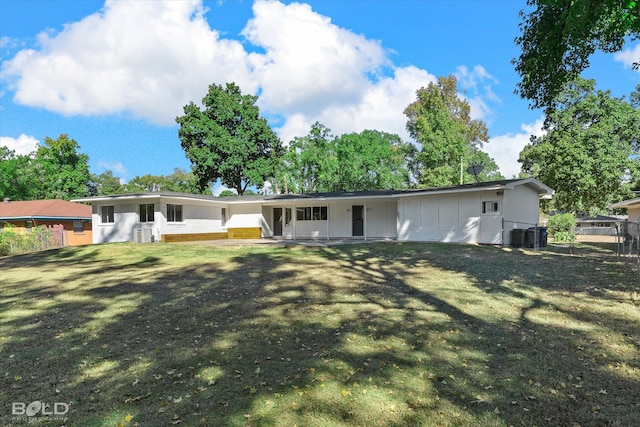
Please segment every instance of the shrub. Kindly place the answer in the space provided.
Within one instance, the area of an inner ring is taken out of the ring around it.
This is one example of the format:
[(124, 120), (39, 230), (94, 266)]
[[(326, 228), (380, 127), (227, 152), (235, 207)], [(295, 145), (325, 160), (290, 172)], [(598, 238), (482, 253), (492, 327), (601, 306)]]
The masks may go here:
[(575, 240), (575, 235), (574, 230), (576, 226), (576, 216), (570, 213), (566, 213), (562, 214), (557, 214), (550, 217), (549, 222), (549, 234), (551, 234), (556, 242), (570, 242)]
[(33, 227), (29, 233), (20, 232), (16, 232), (10, 224), (7, 224), (2, 232), (0, 232), (0, 256), (24, 253), (47, 249), (55, 246), (55, 240), (52, 231), (45, 226), (41, 226)]

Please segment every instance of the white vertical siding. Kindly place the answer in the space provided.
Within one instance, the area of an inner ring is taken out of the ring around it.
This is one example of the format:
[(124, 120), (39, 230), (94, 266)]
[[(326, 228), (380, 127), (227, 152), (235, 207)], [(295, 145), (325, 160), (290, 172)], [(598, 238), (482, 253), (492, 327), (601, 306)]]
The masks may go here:
[[(397, 215), (397, 203), (395, 200), (391, 201), (379, 201), (368, 201), (366, 204), (366, 236), (369, 238), (395, 238), (397, 235), (396, 221)], [(351, 225), (351, 216), (350, 214), (348, 220)]]
[(347, 201), (341, 201), (337, 202), (333, 202), (329, 204), (329, 210), (328, 215), (330, 222), (330, 234), (331, 238), (346, 238), (352, 236), (352, 222), (351, 218), (352, 214), (351, 210), (353, 204), (359, 204), (359, 203)]
[(505, 190), (504, 194), (503, 213), (504, 221), (503, 244), (509, 244), (511, 240), (511, 230), (515, 228), (523, 229), (527, 229), (534, 226), (539, 222), (539, 200), (538, 193), (533, 189), (525, 185), (521, 185), (509, 190)]
[(499, 244), (501, 239), (501, 217), (499, 212), (486, 215), (482, 215), (482, 201), (487, 200), (497, 200), (502, 204), (501, 197), (496, 196), (495, 192), (486, 192), (446, 196), (436, 195), (426, 195), (410, 198), (400, 199), (398, 203), (398, 227), (397, 239), (405, 241), (430, 241)]

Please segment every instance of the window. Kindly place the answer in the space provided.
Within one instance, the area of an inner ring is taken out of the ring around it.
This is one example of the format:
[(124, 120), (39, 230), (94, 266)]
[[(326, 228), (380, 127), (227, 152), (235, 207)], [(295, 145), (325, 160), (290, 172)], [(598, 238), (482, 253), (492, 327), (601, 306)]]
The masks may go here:
[(302, 221), (315, 220), (313, 221), (323, 220), (323, 221), (327, 220), (327, 206), (315, 206), (313, 207), (302, 207), (296, 208), (296, 219)]
[(226, 212), (226, 208), (221, 208), (221, 225), (224, 227), (226, 225), (227, 219)]
[(73, 230), (75, 234), (82, 234), (84, 231), (84, 225), (82, 221), (73, 221)]
[(170, 222), (182, 222), (183, 220), (183, 205), (167, 204), (167, 221)]
[(492, 213), (498, 213), (499, 211), (499, 202), (497, 201), (484, 201), (482, 204), (482, 212), (483, 214)]
[(289, 226), (292, 220), (292, 209), (290, 208), (285, 208), (285, 226)]
[(104, 223), (114, 223), (114, 206), (112, 205), (110, 206), (102, 206), (101, 209), (101, 222)]
[(141, 204), (140, 207), (140, 222), (153, 222), (154, 220), (154, 204)]
[(321, 207), (313, 207), (313, 220), (327, 220), (327, 209), (326, 205)]

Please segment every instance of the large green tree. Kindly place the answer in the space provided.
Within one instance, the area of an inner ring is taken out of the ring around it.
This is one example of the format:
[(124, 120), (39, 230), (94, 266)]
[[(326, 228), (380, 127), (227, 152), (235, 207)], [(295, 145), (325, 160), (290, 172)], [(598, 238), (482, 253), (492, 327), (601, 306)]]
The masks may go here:
[(528, 0), (529, 12), (521, 11), (521, 35), (515, 39), (521, 50), (519, 58), (512, 60), (521, 79), (517, 86), (517, 91), (522, 97), (531, 101), (531, 106), (535, 108), (552, 108), (555, 99), (567, 83), (575, 79), (585, 69), (589, 66), (589, 58), (595, 51), (612, 52), (620, 51), (627, 40), (637, 39), (640, 35), (640, 3), (636, 0)]
[(337, 176), (339, 181), (336, 189), (358, 191), (380, 189), (396, 189), (407, 188), (410, 184), (409, 166), (410, 158), (413, 152), (411, 145), (402, 141), (398, 135), (375, 130), (366, 130), (360, 133), (353, 133), (341, 135), (336, 141), (336, 150), (338, 170)]
[[(425, 187), (434, 187), (460, 184), (460, 167), (462, 163), (464, 172), (467, 166), (483, 160), (486, 177), (501, 178), (496, 164), (489, 156), (480, 154), (483, 144), (489, 142), (488, 129), (482, 120), (472, 120), (470, 116), (470, 107), (467, 101), (458, 97), (456, 76), (440, 77), (436, 83), (431, 83), (425, 88), (421, 88), (416, 92), (417, 100), (409, 105), (404, 112), (408, 120), (406, 126), (409, 133), (422, 147), (416, 155), (412, 168), (419, 185)], [(463, 173), (463, 182), (470, 182), (475, 178), (467, 176)]]
[(178, 135), (187, 157), (191, 162), (193, 173), (197, 176), (199, 190), (203, 191), (218, 179), (227, 187), (236, 189), (240, 196), (250, 186), (262, 187), (265, 181), (274, 176), (282, 149), (281, 142), (259, 112), (259, 108), (255, 105), (258, 97), (250, 95), (243, 95), (239, 87), (233, 83), (227, 83), (226, 86), (212, 84), (202, 102), (204, 109), (191, 102), (184, 107), (184, 115), (176, 118), (179, 128)]
[(308, 135), (301, 137), (295, 137), (290, 143), (283, 157), (283, 167), (278, 174), (277, 180), (284, 192), (305, 193), (324, 191), (332, 191), (337, 180), (337, 155), (335, 151), (335, 136), (331, 135), (330, 130), (317, 121), (312, 126)]
[(594, 213), (604, 208), (629, 190), (630, 182), (640, 177), (640, 109), (631, 105), (625, 98), (614, 98), (609, 91), (595, 90), (595, 81), (578, 78), (556, 97), (553, 110), (548, 116), (544, 125), (545, 135), (531, 138), (531, 143), (524, 148), (520, 155), (523, 170), (556, 190), (552, 203), (554, 208), (570, 213)]
[(198, 188), (198, 178), (192, 173), (179, 168), (174, 168), (174, 172), (169, 175), (153, 175), (149, 174), (132, 178), (125, 186), (126, 192), (131, 193), (142, 192), (163, 191), (189, 193), (202, 193)]
[(114, 175), (113, 171), (107, 170), (98, 175), (92, 174), (91, 177), (91, 196), (104, 195), (111, 195), (120, 194), (125, 192), (125, 188), (120, 178)]
[(91, 175), (89, 171), (88, 160), (88, 155), (79, 152), (80, 146), (74, 139), (70, 139), (66, 134), (61, 134), (56, 140), (46, 137), (43, 144), (38, 147), (35, 154), (35, 169), (34, 184), (37, 190), (34, 198), (45, 199), (54, 199), (58, 198), (67, 200), (86, 196), (90, 194)]
[(15, 152), (4, 146), (0, 146), (0, 199), (9, 198), (13, 200), (30, 200), (35, 198), (37, 190), (33, 184), (32, 180), (35, 175), (34, 170), (34, 161), (33, 156), (27, 155), (16, 155)]
[(277, 178), (282, 190), (302, 193), (330, 191), (357, 191), (381, 189), (406, 188), (409, 184), (409, 173), (408, 168), (411, 145), (404, 142), (396, 135), (374, 130), (366, 130), (360, 133), (345, 134), (337, 137), (330, 134), (330, 130), (316, 121), (307, 136), (295, 138), (290, 144), (284, 158), (284, 167)]

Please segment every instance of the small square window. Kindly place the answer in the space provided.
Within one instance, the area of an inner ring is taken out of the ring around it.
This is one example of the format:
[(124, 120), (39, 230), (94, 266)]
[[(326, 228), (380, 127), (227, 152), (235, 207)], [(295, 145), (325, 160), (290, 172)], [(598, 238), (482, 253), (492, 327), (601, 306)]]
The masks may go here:
[(101, 222), (104, 223), (114, 223), (114, 206), (112, 205), (110, 206), (102, 206), (101, 209)]
[(84, 231), (84, 225), (83, 221), (74, 221), (73, 224), (73, 230), (75, 234), (82, 234)]
[(482, 212), (483, 214), (494, 213), (498, 213), (499, 211), (499, 202), (497, 201), (484, 201), (482, 205)]

